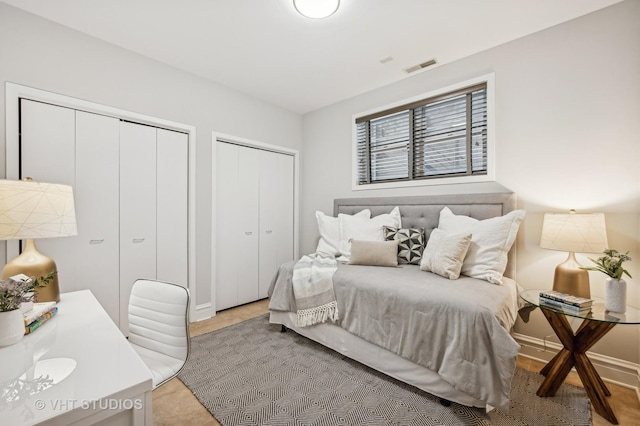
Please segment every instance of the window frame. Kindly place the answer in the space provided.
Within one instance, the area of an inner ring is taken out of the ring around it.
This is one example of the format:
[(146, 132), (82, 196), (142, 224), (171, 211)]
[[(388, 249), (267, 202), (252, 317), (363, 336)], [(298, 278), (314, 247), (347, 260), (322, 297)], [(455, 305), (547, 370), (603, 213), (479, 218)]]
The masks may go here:
[[(352, 190), (364, 190), (426, 186), (495, 181), (495, 99), (494, 74), (491, 73), (428, 92), (417, 96), (353, 115), (352, 120)], [(427, 99), (439, 97), (477, 84), (486, 84), (487, 112), (487, 169), (486, 174), (472, 175), (462, 175), (445, 177), (399, 180), (395, 181), (375, 182), (358, 184), (358, 169), (357, 120), (367, 116), (372, 116), (385, 111), (390, 111), (402, 107), (411, 107), (411, 104), (418, 103)]]

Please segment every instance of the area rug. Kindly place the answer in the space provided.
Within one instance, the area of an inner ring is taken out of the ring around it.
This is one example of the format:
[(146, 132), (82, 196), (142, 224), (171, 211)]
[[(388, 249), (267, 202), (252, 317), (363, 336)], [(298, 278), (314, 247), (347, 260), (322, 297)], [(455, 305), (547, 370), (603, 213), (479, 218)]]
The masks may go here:
[(190, 359), (178, 377), (222, 425), (499, 425), (592, 425), (590, 403), (583, 388), (563, 384), (554, 398), (538, 398), (535, 393), (542, 380), (542, 376), (518, 368), (512, 385), (511, 407), (508, 413), (497, 410), (486, 413), (481, 409), (467, 407), (454, 403), (447, 407), (440, 404), (437, 397), (388, 377), (291, 331), (280, 333), (280, 326), (269, 324), (267, 314), (192, 339)]

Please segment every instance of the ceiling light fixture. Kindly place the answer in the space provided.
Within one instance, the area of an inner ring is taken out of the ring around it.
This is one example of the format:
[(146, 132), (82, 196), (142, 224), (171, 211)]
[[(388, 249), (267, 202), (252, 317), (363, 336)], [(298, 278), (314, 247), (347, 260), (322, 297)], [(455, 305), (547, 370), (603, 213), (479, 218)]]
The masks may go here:
[(326, 18), (336, 12), (339, 6), (340, 2), (339, 0), (293, 0), (293, 3), (296, 10), (302, 15), (309, 18), (318, 19)]

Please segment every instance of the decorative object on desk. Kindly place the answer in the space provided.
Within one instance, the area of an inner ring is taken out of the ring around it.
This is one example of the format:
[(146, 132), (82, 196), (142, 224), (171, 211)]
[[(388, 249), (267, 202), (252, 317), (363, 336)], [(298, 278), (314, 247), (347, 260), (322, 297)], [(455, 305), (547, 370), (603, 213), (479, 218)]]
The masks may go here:
[(19, 310), (22, 303), (33, 301), (36, 296), (34, 290), (37, 285), (38, 287), (38, 281), (23, 274), (19, 274), (8, 279), (0, 281), (0, 312)]
[(0, 346), (8, 346), (18, 342), (25, 333), (23, 312), (20, 309), (21, 304), (25, 302), (31, 302), (35, 296), (34, 290), (39, 285), (37, 280), (21, 274), (0, 282)]
[(585, 270), (590, 270), (599, 271), (609, 276), (605, 282), (605, 309), (609, 311), (622, 313), (626, 312), (626, 282), (622, 277), (624, 273), (630, 278), (632, 278), (628, 271), (622, 267), (622, 263), (631, 260), (627, 253), (621, 253), (614, 249), (605, 249), (602, 256), (597, 259), (589, 259), (597, 266), (593, 267), (581, 267)]
[(0, 311), (0, 346), (7, 346), (12, 345), (20, 341), (25, 333), (22, 313), (18, 308), (10, 311)]
[(24, 313), (23, 314), (33, 309), (34, 303), (33, 301), (28, 301), (30, 302), (22, 302), (20, 306), (20, 310)]
[(25, 325), (25, 329), (24, 334), (29, 334), (38, 328), (47, 321), (56, 315), (58, 311), (58, 306), (53, 306), (53, 307), (29, 323), (30, 324)]
[(607, 247), (607, 239), (604, 213), (578, 214), (572, 209), (569, 214), (563, 214), (545, 213), (540, 244), (541, 248), (564, 251), (569, 252), (568, 257), (564, 263), (558, 265), (555, 269), (554, 275), (553, 290), (586, 298), (590, 298), (590, 290), (589, 275), (587, 271), (581, 268), (575, 257), (575, 253), (600, 253)]
[(56, 306), (56, 302), (51, 301), (49, 302), (35, 303), (32, 309), (28, 311), (23, 313), (24, 321), (24, 326), (28, 325), (37, 319), (42, 315), (49, 311)]
[[(45, 276), (52, 271), (57, 271), (55, 261), (37, 250), (34, 239), (73, 236), (77, 234), (72, 187), (32, 181), (28, 179), (23, 181), (0, 180), (0, 240), (27, 240), (20, 255), (6, 264), (1, 275), (3, 279), (20, 273), (35, 277)], [(60, 301), (59, 292), (58, 276), (53, 276), (47, 287), (39, 291), (38, 300), (43, 301)]]

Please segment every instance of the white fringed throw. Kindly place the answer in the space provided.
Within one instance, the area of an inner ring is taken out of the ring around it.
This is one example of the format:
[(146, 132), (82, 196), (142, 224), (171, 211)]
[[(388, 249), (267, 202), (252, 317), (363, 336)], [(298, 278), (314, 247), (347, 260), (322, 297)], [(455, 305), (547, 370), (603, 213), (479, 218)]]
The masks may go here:
[(324, 322), (328, 320), (334, 321), (338, 320), (338, 309), (333, 288), (333, 276), (338, 267), (335, 258), (313, 254), (304, 256), (294, 265), (292, 283), (297, 309), (296, 325), (302, 327)]

